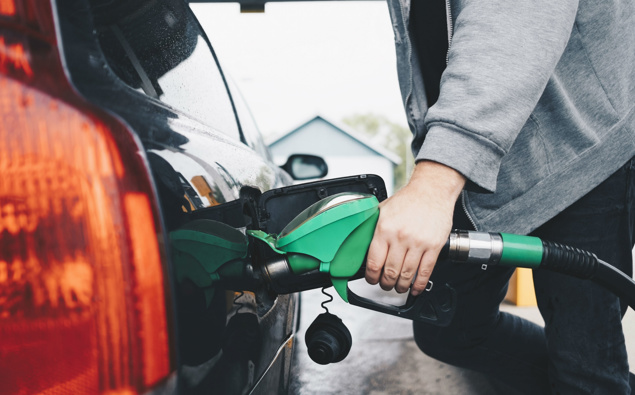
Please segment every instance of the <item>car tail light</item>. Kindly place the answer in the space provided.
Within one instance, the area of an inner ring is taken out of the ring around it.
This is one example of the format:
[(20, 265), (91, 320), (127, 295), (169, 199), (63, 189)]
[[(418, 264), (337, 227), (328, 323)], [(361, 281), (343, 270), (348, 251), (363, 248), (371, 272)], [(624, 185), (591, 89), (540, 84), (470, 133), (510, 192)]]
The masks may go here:
[(66, 77), (57, 46), (51, 4), (41, 0), (0, 0), (0, 394), (28, 394), (32, 393), (77, 394), (84, 393), (129, 394), (144, 392), (167, 380), (174, 366), (168, 289), (166, 282), (162, 237), (152, 186), (139, 144), (128, 130), (117, 120), (84, 102), (74, 92)]

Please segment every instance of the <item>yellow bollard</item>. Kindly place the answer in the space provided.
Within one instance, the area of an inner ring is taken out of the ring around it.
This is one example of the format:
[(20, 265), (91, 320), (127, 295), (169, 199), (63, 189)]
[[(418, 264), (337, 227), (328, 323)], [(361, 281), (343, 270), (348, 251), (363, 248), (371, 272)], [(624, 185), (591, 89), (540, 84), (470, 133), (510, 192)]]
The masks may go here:
[(533, 273), (531, 269), (525, 268), (517, 268), (509, 281), (509, 287), (506, 295), (505, 300), (517, 306), (522, 306), (524, 307), (537, 305), (533, 282)]

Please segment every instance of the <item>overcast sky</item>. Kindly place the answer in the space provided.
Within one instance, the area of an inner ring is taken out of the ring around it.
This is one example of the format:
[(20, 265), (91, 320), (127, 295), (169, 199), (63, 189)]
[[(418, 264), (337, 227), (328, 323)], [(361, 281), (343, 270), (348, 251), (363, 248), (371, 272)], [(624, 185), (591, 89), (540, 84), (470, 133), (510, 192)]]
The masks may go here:
[(268, 3), (264, 14), (240, 14), (238, 4), (192, 4), (192, 8), (206, 31), (225, 69), (233, 78), (242, 91), (263, 134), (270, 136), (285, 132), (318, 114), (338, 122), (347, 116), (369, 112), (384, 116), (405, 126), (406, 122), (397, 82), (393, 36), (386, 3), (382, 1), (348, 1), (344, 2)]

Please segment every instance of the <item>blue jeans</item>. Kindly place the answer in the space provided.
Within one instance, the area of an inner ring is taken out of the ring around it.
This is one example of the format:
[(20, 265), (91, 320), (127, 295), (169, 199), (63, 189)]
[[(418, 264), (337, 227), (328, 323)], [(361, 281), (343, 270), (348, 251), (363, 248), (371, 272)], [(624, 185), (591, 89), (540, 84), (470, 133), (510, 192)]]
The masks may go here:
[[(513, 269), (490, 266), (486, 271), (477, 266), (439, 261), (431, 277), (432, 281), (447, 282), (457, 290), (458, 296), (456, 315), (449, 327), (441, 328), (419, 323), (414, 323), (414, 336), (419, 347), (428, 355), (447, 363), (481, 372), (500, 380), (524, 393), (535, 394), (579, 394), (584, 393), (631, 394), (630, 382), (635, 383), (629, 370), (621, 320), (626, 308), (611, 292), (591, 282), (540, 269), (534, 270), (534, 281), (539, 309), (545, 321), (544, 328), (510, 314), (499, 311), (499, 305), (504, 298)], [(635, 157), (587, 195), (532, 233), (534, 236), (594, 252), (598, 257), (632, 276), (632, 250), (635, 243)], [(458, 229), (471, 229), (462, 208), (455, 209), (454, 227)]]

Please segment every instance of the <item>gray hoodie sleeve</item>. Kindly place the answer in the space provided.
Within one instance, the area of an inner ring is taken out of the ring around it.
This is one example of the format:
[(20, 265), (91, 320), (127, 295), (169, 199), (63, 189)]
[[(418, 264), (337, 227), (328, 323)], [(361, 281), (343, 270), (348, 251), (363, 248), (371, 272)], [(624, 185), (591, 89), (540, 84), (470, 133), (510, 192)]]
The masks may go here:
[(416, 158), (436, 161), (456, 169), (477, 185), (489, 191), (496, 190), (496, 181), (502, 158), (508, 151), (536, 105), (566, 46), (574, 23), (578, 4), (578, 0), (489, 0), (461, 0), (461, 9), (456, 18), (448, 59), (448, 65), (442, 77), (439, 101), (428, 110), (425, 121), (428, 131), (423, 145)]

